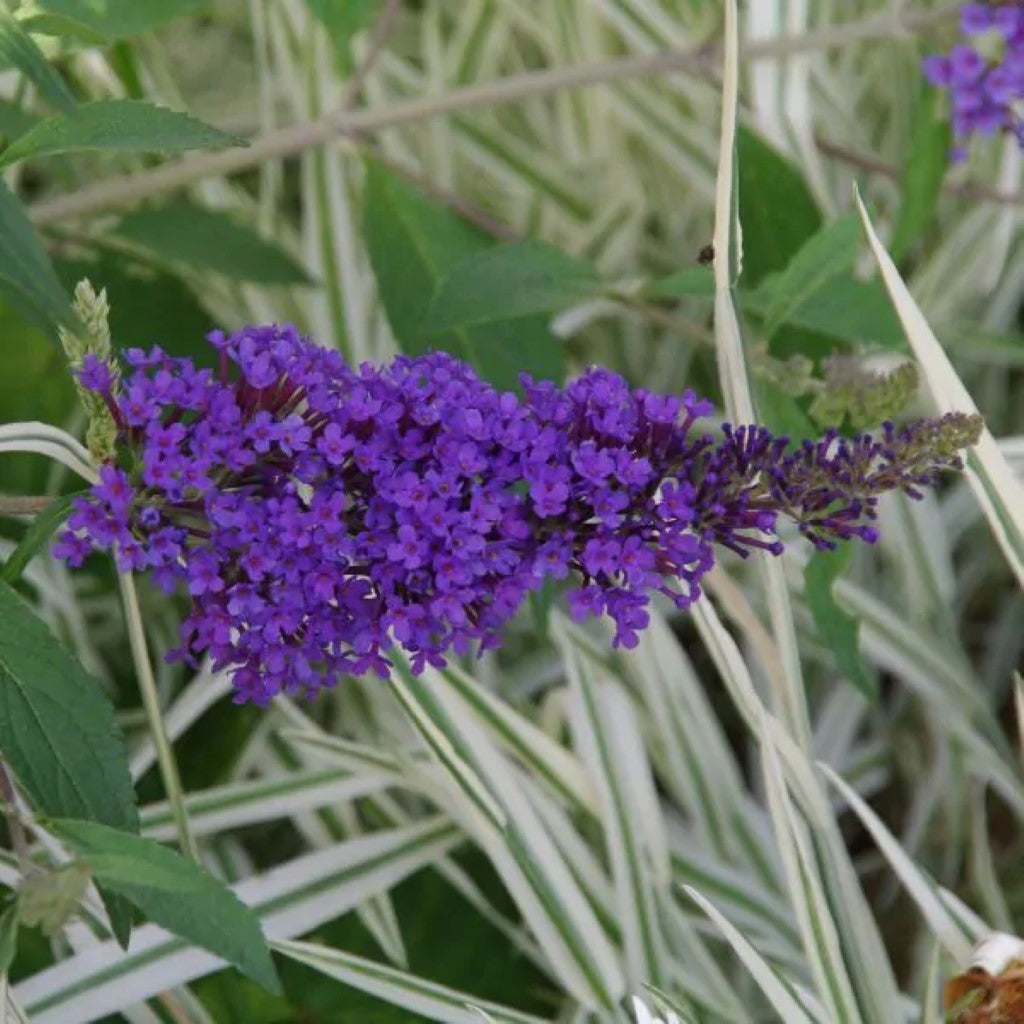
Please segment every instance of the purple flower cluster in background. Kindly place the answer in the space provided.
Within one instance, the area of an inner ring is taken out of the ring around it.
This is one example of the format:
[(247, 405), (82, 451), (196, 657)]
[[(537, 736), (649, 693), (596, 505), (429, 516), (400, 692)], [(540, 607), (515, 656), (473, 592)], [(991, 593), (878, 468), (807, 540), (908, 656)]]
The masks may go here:
[(973, 135), (992, 136), (999, 132), (1012, 131), (1024, 148), (1024, 119), (1019, 106), (1024, 97), (1024, 2), (1001, 3), (970, 3), (962, 6), (961, 27), (964, 34), (971, 37), (988, 36), (1001, 37), (1001, 43), (957, 44), (948, 54), (927, 57), (922, 64), (924, 72), (931, 84), (950, 91), (952, 110), (952, 125), (957, 144), (954, 156), (961, 159), (965, 154), (963, 144)]
[(670, 397), (632, 388), (615, 373), (595, 368), (564, 388), (522, 377), (523, 395), (497, 392), (465, 364), (442, 352), (354, 369), (288, 327), (270, 326), (208, 336), (221, 355), (217, 373), (155, 350), (125, 353), (133, 371), (115, 393), (109, 372), (87, 360), (78, 375), (83, 386), (104, 397), (119, 430), (120, 464), (105, 464), (90, 497), (78, 501), (56, 551), (75, 566), (93, 549), (110, 549), (121, 571), (148, 571), (168, 592), (184, 586), (192, 600), (176, 655), (193, 661), (204, 652), (232, 672), (238, 700), (264, 703), (279, 692), (313, 692), (347, 674), (386, 673), (395, 644), (409, 653), (413, 670), (444, 665), (448, 653), (491, 648), (526, 596), (549, 579), (572, 581), (569, 600), (573, 617), (608, 614), (616, 624), (615, 645), (635, 646), (652, 592), (662, 592), (683, 609), (696, 601), (719, 544), (743, 555), (757, 548), (780, 552), (775, 517), (783, 513), (819, 548), (854, 537), (873, 542), (876, 495), (896, 488), (914, 496), (943, 469), (960, 467), (957, 451), (978, 436), (973, 418), (951, 416), (848, 441), (832, 434), (794, 449), (759, 426), (725, 428), (720, 437), (693, 429), (712, 407), (694, 396)]

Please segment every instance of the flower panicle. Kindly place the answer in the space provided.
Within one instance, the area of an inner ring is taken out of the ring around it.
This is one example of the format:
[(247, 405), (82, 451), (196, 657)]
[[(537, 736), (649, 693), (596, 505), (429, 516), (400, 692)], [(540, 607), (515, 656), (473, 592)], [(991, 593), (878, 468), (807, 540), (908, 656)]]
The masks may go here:
[(758, 549), (780, 554), (779, 517), (790, 517), (820, 547), (855, 537), (871, 542), (876, 496), (895, 488), (917, 497), (976, 435), (976, 425), (954, 415), (847, 440), (834, 433), (796, 448), (759, 425), (724, 426), (720, 435), (700, 427), (713, 408), (691, 392), (672, 397), (629, 387), (622, 376), (594, 367), (563, 388), (522, 375), (522, 393), (498, 392), (461, 361), (443, 353), (399, 357), (387, 366), (348, 366), (336, 352), (318, 347), (287, 325), (210, 334), (221, 365), (213, 371), (155, 349), (126, 351), (129, 374), (115, 392), (111, 375), (83, 362), (80, 384), (109, 407), (122, 461), (109, 456), (89, 497), (78, 501), (55, 550), (75, 566), (93, 549), (111, 550), (121, 570), (149, 570), (158, 586), (186, 590), (192, 602), (175, 656), (192, 661), (205, 654), (231, 672), (238, 700), (265, 703), (280, 691), (313, 693), (348, 674), (388, 673), (395, 648), (408, 654), (413, 671), (444, 665), (451, 654), (497, 647), (502, 627), (546, 580), (566, 581), (572, 616), (609, 615), (615, 624), (614, 646), (633, 647), (648, 621), (647, 605), (657, 592), (684, 609), (697, 600), (720, 545), (744, 556)]
[(1024, 147), (1024, 121), (1020, 114), (1020, 102), (1024, 97), (1024, 4), (1018, 0), (1003, 3), (985, 2), (965, 3), (961, 9), (961, 32), (973, 42), (959, 42), (947, 53), (925, 57), (922, 67), (925, 76), (931, 84), (950, 93), (952, 123), (956, 146), (952, 155), (955, 161), (966, 157), (965, 145), (971, 136), (991, 137), (1001, 132), (1014, 134), (1020, 146)]

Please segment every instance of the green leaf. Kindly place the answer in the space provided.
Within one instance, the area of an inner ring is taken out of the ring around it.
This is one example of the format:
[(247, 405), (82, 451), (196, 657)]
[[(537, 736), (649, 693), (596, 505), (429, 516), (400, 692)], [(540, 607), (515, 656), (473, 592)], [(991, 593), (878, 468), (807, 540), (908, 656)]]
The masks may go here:
[(754, 385), (757, 412), (759, 421), (777, 435), (785, 436), (795, 441), (815, 437), (819, 433), (794, 396), (788, 393), (776, 383), (759, 376), (754, 378)]
[(757, 284), (770, 273), (783, 270), (801, 247), (821, 227), (822, 217), (813, 197), (799, 170), (748, 128), (740, 126), (737, 135), (737, 167), (740, 221), (743, 227), (744, 261), (742, 283), (749, 287)]
[(12, 584), (18, 580), (31, 560), (48, 542), (70, 514), (75, 494), (58, 496), (35, 517), (17, 546), (0, 568), (0, 581)]
[(51, 66), (37, 45), (5, 7), (0, 6), (0, 62), (12, 65), (24, 74), (26, 78), (34, 84), (44, 98), (56, 108), (65, 112), (74, 111), (77, 102), (60, 76)]
[(341, 75), (346, 77), (353, 68), (351, 44), (354, 37), (373, 23), (380, 5), (380, 0), (305, 0), (310, 11), (322, 24), (330, 40), (335, 56), (335, 62)]
[(58, 279), (40, 238), (21, 204), (4, 182), (0, 179), (0, 289), (23, 315), (46, 333), (54, 337), (56, 324), (75, 325), (67, 294)]
[(849, 214), (822, 228), (804, 243), (790, 261), (783, 273), (773, 280), (770, 303), (765, 319), (765, 331), (770, 336), (833, 278), (852, 269), (861, 235), (860, 223), (855, 214)]
[(949, 118), (945, 112), (938, 109), (939, 93), (931, 88), (922, 88), (913, 120), (914, 130), (902, 175), (901, 204), (889, 247), (890, 253), (896, 262), (901, 262), (932, 221), (937, 208), (942, 186), (949, 164), (949, 154), (953, 142)]
[[(843, 343), (905, 351), (907, 346), (902, 328), (886, 292), (877, 278), (867, 281), (858, 280), (850, 274), (840, 274), (808, 297), (800, 307), (791, 311), (786, 318), (787, 325), (819, 334)], [(766, 317), (772, 299), (775, 277), (767, 279), (754, 291), (739, 291), (738, 298), (741, 307), (745, 313)]]
[(124, 746), (110, 703), (90, 676), (6, 583), (0, 583), (0, 756), (10, 767), (35, 807), (46, 814), (94, 820), (119, 829), (137, 832), (139, 826)]
[(600, 280), (593, 265), (543, 243), (528, 241), (501, 244), (458, 263), (443, 277), (428, 314), (424, 329), (433, 333), (464, 326), (505, 320), (536, 313), (554, 313), (597, 294), (600, 288)]
[(0, 917), (0, 976), (6, 975), (13, 961), (17, 951), (17, 938), (19, 926), (19, 909), (16, 899), (9, 904)]
[(833, 653), (837, 664), (846, 679), (872, 701), (878, 698), (877, 684), (865, 668), (858, 651), (859, 621), (838, 605), (833, 594), (833, 586), (848, 564), (852, 551), (848, 545), (834, 551), (815, 551), (804, 568), (805, 598), (821, 640)]
[(52, 826), (91, 870), (96, 879), (132, 902), (148, 919), (237, 966), (243, 973), (274, 993), (280, 992), (280, 984), (257, 915), (236, 897), (232, 891), (199, 866), (155, 842), (92, 822), (68, 819), (53, 820)]
[(80, 26), (93, 37), (86, 41), (96, 41), (96, 37), (111, 42), (154, 29), (174, 19), (209, 6), (213, 0), (86, 0), (35, 0), (20, 14), (22, 22), (28, 30), (49, 34), (62, 35), (69, 32), (76, 35), (75, 26)]
[(21, 23), (35, 34), (80, 41), (90, 45), (105, 46), (109, 41), (107, 37), (90, 26), (76, 19), (62, 15), (45, 13), (33, 13), (21, 19)]
[(667, 277), (646, 284), (642, 292), (645, 297), (658, 298), (662, 297), (667, 298), (697, 296), (711, 298), (714, 294), (714, 280), (712, 270), (704, 267), (695, 267), (682, 270)]
[[(0, 757), (11, 768), (34, 807), (47, 814), (91, 819), (119, 829), (137, 833), (139, 822), (124, 744), (110, 703), (94, 681), (7, 584), (0, 581)], [(131, 923), (130, 912), (118, 899), (102, 892), (116, 937), (126, 945)]]
[(112, 231), (115, 236), (147, 250), (163, 259), (180, 262), (201, 270), (209, 270), (239, 280), (270, 284), (310, 284), (310, 278), (303, 268), (276, 244), (263, 238), (252, 229), (226, 214), (181, 200), (158, 207), (140, 210), (129, 215)]
[(502, 390), (517, 387), (519, 372), (529, 372), (537, 378), (561, 380), (564, 375), (564, 355), (561, 342), (550, 334), (543, 316), (518, 317), (431, 334), (424, 327), (432, 299), (440, 284), (455, 266), (494, 247), (493, 240), (401, 179), (371, 162), (368, 166), (364, 210), (364, 232), (382, 303), (396, 338), (405, 353), (420, 354), (435, 349), (445, 350), (472, 364), (483, 377)]
[(0, 134), (5, 144), (16, 138), (35, 125), (41, 118), (37, 115), (24, 110), (20, 105), (9, 101), (0, 99)]
[(55, 115), (40, 122), (13, 142), (0, 156), (0, 168), (27, 158), (82, 151), (106, 151), (160, 153), (173, 153), (196, 149), (246, 145), (247, 141), (201, 122), (187, 114), (141, 101), (124, 99), (106, 99), (80, 105), (72, 115)]

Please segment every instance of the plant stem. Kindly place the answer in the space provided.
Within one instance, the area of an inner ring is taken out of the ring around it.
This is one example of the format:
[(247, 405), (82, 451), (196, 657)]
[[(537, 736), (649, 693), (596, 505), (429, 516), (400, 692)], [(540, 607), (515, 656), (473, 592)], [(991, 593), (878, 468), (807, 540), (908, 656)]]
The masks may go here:
[(119, 578), (131, 651), (146, 715), (164, 787), (177, 831), (179, 845), (183, 854), (199, 863), (199, 853), (189, 822), (179, 772), (165, 725), (157, 692), (133, 576), (129, 573), (122, 573)]
[[(29, 210), (32, 220), (39, 226), (137, 203), (157, 194), (178, 189), (208, 177), (228, 175), (253, 168), (266, 160), (293, 155), (349, 135), (363, 133), (480, 107), (517, 102), (527, 97), (655, 74), (679, 72), (706, 75), (718, 66), (720, 51), (707, 47), (686, 51), (618, 58), (510, 76), (436, 96), (423, 97), (369, 110), (335, 112), (308, 123), (270, 131), (252, 140), (250, 146), (181, 159), (146, 171), (114, 177), (68, 194), (34, 204)], [(847, 45), (852, 42), (889, 37), (943, 23), (959, 11), (959, 4), (930, 11), (881, 16), (804, 34), (749, 43), (742, 53), (742, 60), (780, 59), (795, 54)]]
[(388, 0), (387, 4), (376, 20), (368, 45), (367, 50), (360, 64), (348, 80), (340, 102), (340, 110), (347, 111), (354, 106), (360, 95), (381, 51), (394, 28), (405, 0)]
[(0, 515), (29, 515), (38, 513), (46, 509), (54, 500), (54, 496), (0, 496)]
[(5, 812), (12, 848), (16, 855), (23, 874), (31, 861), (25, 829), (18, 811), (16, 791), (13, 782), (5, 764), (0, 761), (0, 791), (5, 807)]

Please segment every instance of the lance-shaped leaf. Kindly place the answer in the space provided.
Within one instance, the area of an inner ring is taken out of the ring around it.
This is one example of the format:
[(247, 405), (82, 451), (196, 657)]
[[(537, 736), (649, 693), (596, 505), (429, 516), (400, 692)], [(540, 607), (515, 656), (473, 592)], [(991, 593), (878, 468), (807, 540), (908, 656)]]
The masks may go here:
[(0, 154), (0, 168), (24, 159), (70, 152), (103, 151), (156, 153), (175, 153), (196, 149), (246, 145), (246, 140), (222, 131), (184, 113), (137, 100), (119, 99), (104, 99), (80, 105), (72, 114), (60, 114), (44, 119), (20, 136)]
[(48, 815), (92, 820), (117, 829), (136, 832), (139, 826), (122, 738), (115, 722), (113, 708), (96, 683), (7, 584), (0, 582), (0, 754), (35, 807)]
[(51, 104), (62, 111), (67, 112), (73, 111), (77, 103), (60, 76), (50, 65), (41, 50), (7, 9), (0, 6), (0, 62), (11, 64), (24, 74), (36, 87), (44, 98)]
[(92, 822), (56, 818), (53, 827), (91, 871), (96, 879), (132, 902), (147, 918), (236, 965), (242, 972), (271, 991), (280, 991), (279, 981), (257, 917), (229, 888), (191, 861), (149, 839), (121, 832)]

